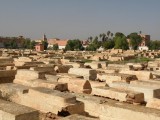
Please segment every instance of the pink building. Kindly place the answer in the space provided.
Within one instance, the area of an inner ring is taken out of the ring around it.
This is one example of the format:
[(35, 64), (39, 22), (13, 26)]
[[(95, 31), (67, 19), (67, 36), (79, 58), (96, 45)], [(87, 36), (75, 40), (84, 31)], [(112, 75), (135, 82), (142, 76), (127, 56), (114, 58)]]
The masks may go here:
[(44, 51), (44, 45), (40, 43), (36, 45), (35, 48), (36, 51)]
[(142, 39), (142, 41), (140, 45), (138, 46), (148, 46), (148, 45), (150, 41), (150, 35), (146, 35), (140, 34), (140, 35)]

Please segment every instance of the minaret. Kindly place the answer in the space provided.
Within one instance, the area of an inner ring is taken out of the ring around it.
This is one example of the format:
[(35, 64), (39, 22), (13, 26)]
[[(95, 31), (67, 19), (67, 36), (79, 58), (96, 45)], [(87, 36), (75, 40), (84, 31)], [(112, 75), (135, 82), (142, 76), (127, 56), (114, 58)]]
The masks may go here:
[(47, 41), (47, 38), (45, 34), (43, 36), (43, 41)]

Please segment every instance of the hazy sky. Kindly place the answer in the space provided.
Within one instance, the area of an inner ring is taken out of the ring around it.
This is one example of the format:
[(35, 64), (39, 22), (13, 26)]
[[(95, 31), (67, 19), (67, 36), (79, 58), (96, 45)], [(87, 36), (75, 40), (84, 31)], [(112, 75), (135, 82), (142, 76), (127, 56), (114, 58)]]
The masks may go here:
[(117, 32), (122, 32), (126, 34), (126, 35), (132, 32), (137, 32), (142, 31), (142, 33), (151, 35), (151, 39), (155, 40), (156, 39), (160, 40), (160, 0), (0, 0), (0, 36), (17, 36), (22, 35), (26, 37), (29, 37), (33, 39), (41, 38), (45, 32), (48, 38), (54, 38), (56, 37), (64, 39), (73, 39), (75, 38), (86, 39), (90, 36), (95, 36), (101, 33), (105, 33), (109, 30), (114, 33)]

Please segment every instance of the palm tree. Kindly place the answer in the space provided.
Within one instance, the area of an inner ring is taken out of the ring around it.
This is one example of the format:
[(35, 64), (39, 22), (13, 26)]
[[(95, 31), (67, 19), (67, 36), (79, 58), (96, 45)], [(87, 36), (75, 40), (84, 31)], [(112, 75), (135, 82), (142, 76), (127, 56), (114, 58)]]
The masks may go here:
[(102, 36), (104, 35), (100, 34), (99, 33), (99, 37), (102, 41)]
[(91, 43), (93, 39), (93, 37), (91, 35), (88, 39), (90, 42)]
[(107, 33), (108, 38), (111, 32), (109, 30)]
[(139, 31), (139, 34), (142, 34), (142, 31)]
[(111, 39), (113, 39), (113, 35), (115, 34), (111, 33), (110, 36), (111, 34)]
[(113, 37), (113, 35), (115, 34), (111, 33), (111, 37)]
[(109, 40), (108, 39), (107, 35), (105, 38), (105, 41)]
[(106, 36), (107, 35), (103, 33), (102, 36), (102, 40), (104, 43)]

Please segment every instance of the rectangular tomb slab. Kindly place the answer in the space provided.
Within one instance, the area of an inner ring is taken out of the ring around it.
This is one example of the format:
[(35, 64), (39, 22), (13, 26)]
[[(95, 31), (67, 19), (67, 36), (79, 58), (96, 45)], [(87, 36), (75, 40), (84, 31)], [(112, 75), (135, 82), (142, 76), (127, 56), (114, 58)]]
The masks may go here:
[(21, 80), (24, 81), (22, 80), (27, 80), (40, 79), (45, 79), (45, 73), (43, 72), (36, 71), (24, 69), (19, 69), (21, 70), (18, 70), (16, 75), (15, 78), (16, 79)]
[(65, 83), (69, 84), (68, 85), (68, 90), (71, 92), (79, 93), (83, 93), (90, 94), (92, 90), (91, 86), (90, 81), (78, 78), (60, 78), (59, 77), (58, 82)]
[(97, 79), (101, 81), (106, 81), (106, 83), (112, 83), (114, 81), (123, 81), (129, 83), (130, 83), (130, 81), (138, 80), (136, 79), (138, 78), (134, 75), (125, 74), (117, 73), (108, 73), (110, 74), (104, 73), (99, 73), (101, 74), (97, 74)]
[(70, 74), (81, 75), (85, 78), (83, 79), (90, 80), (95, 80), (97, 76), (97, 74), (96, 70), (92, 69), (82, 68), (70, 68), (68, 72)]
[(123, 89), (127, 90), (131, 90), (144, 93), (145, 99), (145, 101), (147, 101), (152, 98), (160, 98), (160, 88), (151, 86), (147, 86), (137, 85), (139, 84), (135, 85), (129, 84), (121, 82), (114, 82), (108, 85), (110, 86), (110, 87)]
[(158, 110), (148, 109), (145, 107), (139, 106), (133, 105), (135, 106), (127, 105), (126, 105), (122, 103), (115, 103), (114, 105), (110, 104), (106, 105), (103, 105), (101, 109), (102, 109), (100, 117), (100, 120), (158, 120), (160, 119), (160, 115), (158, 114), (159, 112)]
[[(48, 95), (48, 100), (52, 101), (52, 104), (54, 100), (56, 102), (59, 102), (62, 106), (64, 105), (65, 107), (65, 105), (70, 103), (74, 103), (76, 102), (76, 98), (75, 96), (70, 94), (71, 93), (65, 93), (54, 90), (51, 90), (46, 88), (38, 87), (39, 88), (35, 88), (29, 89), (29, 95), (39, 95), (40, 98), (44, 96), (45, 96), (47, 97)], [(55, 103), (53, 104), (57, 105), (57, 103)]]
[(16, 74), (16, 70), (0, 70), (0, 83), (12, 83), (14, 79)]
[(12, 77), (16, 75), (16, 70), (0, 70), (0, 78), (8, 77)]
[(17, 99), (19, 99), (18, 103), (23, 105), (28, 106), (46, 113), (49, 112), (51, 112), (55, 114), (58, 114), (64, 111), (68, 112), (70, 114), (76, 114), (83, 113), (84, 111), (84, 104), (81, 102), (77, 101), (75, 96), (69, 93), (66, 93), (58, 91), (45, 88), (32, 88), (31, 90), (30, 88), (28, 94), (22, 94), (18, 96), (19, 98)]
[(21, 105), (14, 103), (2, 100), (0, 100), (0, 120), (39, 120), (39, 114), (37, 110)]
[(27, 81), (27, 80), (22, 81), (17, 79), (15, 79), (14, 82), (15, 83), (28, 86), (31, 87), (42, 87), (51, 89), (61, 91), (68, 91), (68, 87), (67, 83), (62, 83), (54, 81), (50, 81), (39, 79), (31, 80)]
[(89, 115), (97, 117), (100, 117), (100, 120), (159, 120), (160, 118), (160, 112), (159, 110), (147, 108), (143, 106), (139, 106), (125, 103), (119, 102), (104, 98), (98, 97), (93, 96), (84, 94), (73, 94), (77, 96), (77, 100), (84, 102), (85, 106), (85, 111), (89, 113)]
[(140, 103), (144, 102), (144, 94), (142, 93), (129, 90), (124, 90), (113, 88), (101, 86), (97, 87), (94, 87), (92, 90), (92, 94), (100, 96), (106, 97), (117, 100), (124, 102), (133, 103)]
[(83, 76), (79, 75), (70, 74), (66, 73), (59, 73), (55, 76), (61, 77), (70, 78), (83, 78)]
[(4, 99), (10, 100), (11, 96), (13, 96), (19, 93), (22, 94), (28, 93), (29, 89), (30, 88), (19, 84), (10, 83), (6, 83), (4, 84), (0, 84), (0, 94), (1, 92), (0, 97), (2, 97)]
[(155, 87), (160, 88), (160, 81), (151, 80), (147, 81), (138, 80), (136, 81), (131, 81), (130, 84), (135, 85), (140, 85), (144, 86)]
[(135, 76), (139, 79), (137, 80), (149, 80), (153, 78), (153, 74), (149, 71), (139, 71), (125, 70), (121, 70), (120, 73), (126, 74), (137, 75)]

